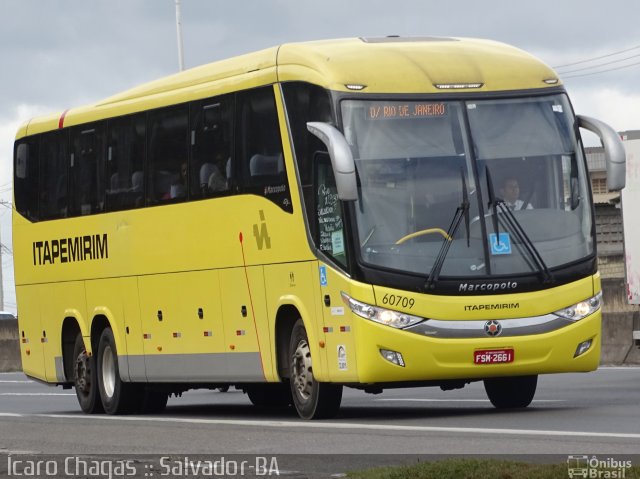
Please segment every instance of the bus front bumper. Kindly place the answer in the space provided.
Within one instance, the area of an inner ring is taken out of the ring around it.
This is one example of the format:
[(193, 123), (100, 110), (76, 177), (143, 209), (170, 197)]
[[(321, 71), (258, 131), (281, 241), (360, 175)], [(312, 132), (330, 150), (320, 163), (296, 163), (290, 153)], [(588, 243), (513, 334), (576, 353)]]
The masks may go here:
[[(395, 382), (411, 382), (465, 379), (480, 379), (492, 377), (530, 375), (567, 372), (585, 372), (597, 369), (600, 360), (601, 314), (600, 309), (588, 317), (551, 332), (522, 336), (474, 338), (444, 338), (430, 337), (382, 325), (353, 315), (357, 362), (358, 382), (368, 384)], [(496, 363), (479, 361), (488, 358), (500, 361)], [(578, 354), (581, 345), (583, 350)]]

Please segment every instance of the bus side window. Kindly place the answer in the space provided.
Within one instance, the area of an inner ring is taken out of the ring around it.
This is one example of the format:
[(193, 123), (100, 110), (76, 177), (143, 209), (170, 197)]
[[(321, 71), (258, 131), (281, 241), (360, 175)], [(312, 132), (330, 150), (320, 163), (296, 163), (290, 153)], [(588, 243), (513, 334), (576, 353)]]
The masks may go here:
[(269, 86), (243, 92), (238, 95), (238, 156), (241, 167), (244, 192), (263, 196), (275, 203), (287, 212), (292, 212), (292, 207), (283, 154), (277, 113), (274, 96), (273, 87)]
[(71, 155), (69, 216), (88, 215), (104, 211), (104, 154), (105, 146), (104, 123), (90, 125), (82, 125), (71, 130)]
[(338, 196), (335, 178), (329, 155), (325, 153), (317, 153), (314, 158), (314, 183), (316, 213), (314, 217), (317, 235), (315, 240), (319, 250), (332, 258), (345, 268), (347, 264), (347, 257), (342, 206)]
[(227, 193), (230, 189), (230, 171), (232, 151), (233, 103), (233, 96), (230, 95), (214, 98), (192, 104), (191, 113), (191, 150), (192, 166), (190, 174), (190, 192), (192, 198), (206, 198)]
[(39, 172), (38, 156), (39, 136), (33, 137), (17, 142), (15, 147), (14, 180), (14, 193), (16, 206), (16, 210), (23, 216), (32, 221), (38, 221), (38, 208)]
[(40, 220), (63, 218), (68, 216), (68, 170), (70, 159), (68, 153), (68, 131), (61, 130), (43, 135), (39, 153), (40, 175), (40, 195), (39, 202)]
[(109, 128), (107, 143), (106, 211), (115, 211), (144, 206), (144, 176), (145, 140), (146, 118), (144, 113), (115, 119), (109, 122)]
[(147, 200), (148, 204), (156, 204), (169, 201), (181, 201), (187, 199), (188, 157), (188, 107), (184, 106), (155, 110), (149, 114), (148, 143)]

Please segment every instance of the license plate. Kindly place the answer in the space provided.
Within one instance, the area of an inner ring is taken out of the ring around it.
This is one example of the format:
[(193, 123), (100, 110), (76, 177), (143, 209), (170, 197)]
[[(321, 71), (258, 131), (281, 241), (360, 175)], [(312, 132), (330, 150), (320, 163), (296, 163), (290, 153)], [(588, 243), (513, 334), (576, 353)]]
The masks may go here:
[(474, 352), (474, 364), (489, 364), (506, 363), (510, 363), (514, 361), (514, 349), (500, 349), (498, 350), (479, 350)]

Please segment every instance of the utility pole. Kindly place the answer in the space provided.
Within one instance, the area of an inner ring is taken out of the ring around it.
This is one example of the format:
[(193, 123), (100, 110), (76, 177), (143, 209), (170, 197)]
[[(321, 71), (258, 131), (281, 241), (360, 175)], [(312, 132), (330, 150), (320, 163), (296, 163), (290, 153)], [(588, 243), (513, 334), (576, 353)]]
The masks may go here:
[(179, 71), (183, 71), (184, 69), (183, 45), (182, 30), (181, 2), (181, 0), (175, 0), (176, 14), (177, 41), (178, 45), (178, 53)]

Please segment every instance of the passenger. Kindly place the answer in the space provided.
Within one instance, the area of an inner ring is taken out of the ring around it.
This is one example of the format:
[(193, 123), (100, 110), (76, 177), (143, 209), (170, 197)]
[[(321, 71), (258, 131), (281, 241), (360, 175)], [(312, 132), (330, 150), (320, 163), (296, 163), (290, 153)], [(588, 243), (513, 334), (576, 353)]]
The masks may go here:
[(187, 194), (187, 189), (188, 167), (186, 161), (181, 164), (180, 176), (176, 180), (170, 187), (170, 199), (175, 199), (186, 198)]

